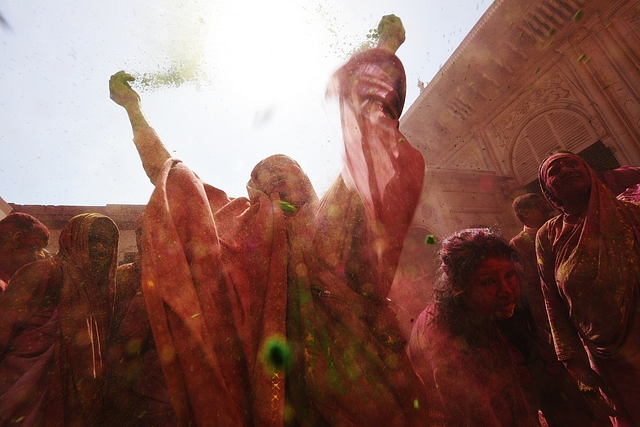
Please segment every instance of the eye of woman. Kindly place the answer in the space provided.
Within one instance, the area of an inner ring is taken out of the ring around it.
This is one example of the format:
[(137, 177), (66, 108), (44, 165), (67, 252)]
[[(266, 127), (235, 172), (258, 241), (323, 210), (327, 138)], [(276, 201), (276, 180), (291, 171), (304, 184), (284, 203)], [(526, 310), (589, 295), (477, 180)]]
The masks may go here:
[(491, 278), (486, 278), (481, 280), (480, 283), (481, 285), (486, 286), (492, 285), (495, 281), (494, 278), (490, 277)]
[(576, 167), (579, 163), (576, 159), (570, 158), (564, 160), (564, 165), (567, 167)]

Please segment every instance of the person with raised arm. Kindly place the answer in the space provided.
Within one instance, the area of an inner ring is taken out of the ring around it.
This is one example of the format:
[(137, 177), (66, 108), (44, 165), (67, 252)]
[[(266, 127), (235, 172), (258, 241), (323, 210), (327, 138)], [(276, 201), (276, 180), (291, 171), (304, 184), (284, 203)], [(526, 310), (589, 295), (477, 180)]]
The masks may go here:
[(382, 18), (378, 47), (355, 56), (335, 74), (331, 92), (340, 98), (347, 161), (342, 175), (319, 201), (306, 174), (294, 160), (278, 153), (256, 164), (247, 187), (248, 197), (230, 198), (225, 192), (207, 184), (179, 160), (173, 158), (143, 115), (139, 97), (129, 85), (133, 77), (121, 71), (110, 79), (111, 98), (127, 111), (144, 169), (155, 187), (145, 213), (142, 249), (142, 287), (149, 317), (178, 424), (258, 426), (285, 425), (422, 425), (429, 420), (425, 388), (415, 374), (404, 351), (405, 343), (387, 299), (404, 239), (420, 195), (424, 173), (424, 161), (420, 153), (408, 143), (397, 127), (406, 91), (404, 68), (394, 52), (405, 39), (401, 20), (391, 14)]

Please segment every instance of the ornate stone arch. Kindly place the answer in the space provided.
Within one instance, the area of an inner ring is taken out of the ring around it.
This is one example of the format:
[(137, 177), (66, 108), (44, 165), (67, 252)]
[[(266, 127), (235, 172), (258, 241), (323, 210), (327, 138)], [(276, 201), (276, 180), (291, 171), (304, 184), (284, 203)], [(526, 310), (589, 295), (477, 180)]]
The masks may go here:
[(592, 117), (577, 104), (568, 104), (560, 105), (556, 104), (546, 106), (533, 113), (527, 120), (523, 120), (517, 132), (515, 132), (508, 159), (510, 172), (521, 185), (525, 185), (537, 178), (538, 166), (548, 153), (557, 149), (563, 149), (577, 153), (599, 140), (598, 132), (591, 123)]

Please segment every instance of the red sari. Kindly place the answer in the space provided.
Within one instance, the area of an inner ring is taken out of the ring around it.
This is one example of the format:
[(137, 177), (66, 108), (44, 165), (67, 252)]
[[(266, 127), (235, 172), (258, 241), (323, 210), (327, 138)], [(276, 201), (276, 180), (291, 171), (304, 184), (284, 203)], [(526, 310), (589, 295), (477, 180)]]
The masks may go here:
[[(558, 359), (562, 361), (577, 358), (590, 359), (592, 366), (603, 378), (611, 391), (611, 397), (618, 412), (617, 425), (640, 425), (640, 355), (640, 326), (638, 289), (640, 278), (640, 249), (639, 245), (640, 205), (618, 200), (596, 177), (592, 170), (579, 157), (574, 156), (586, 165), (591, 174), (591, 194), (586, 212), (579, 219), (565, 214), (548, 221), (539, 231), (537, 237), (537, 252), (543, 292)], [(562, 212), (562, 208), (549, 192), (540, 176), (548, 199)]]
[[(0, 329), (0, 425), (13, 425), (20, 421), (22, 426), (94, 426), (100, 423), (102, 412), (104, 359), (112, 299), (109, 290), (116, 288), (108, 283), (100, 287), (93, 271), (89, 254), (89, 233), (95, 220), (105, 216), (98, 214), (82, 214), (71, 219), (59, 236), (59, 253), (50, 260), (42, 260), (26, 266), (17, 272), (8, 289), (0, 295), (0, 309), (3, 314)], [(107, 282), (114, 282), (117, 256), (117, 244), (113, 250)]]
[(52, 366), (55, 355), (55, 345), (58, 322), (57, 308), (62, 280), (62, 272), (58, 262), (47, 259), (33, 263), (15, 273), (11, 286), (0, 295), (0, 378), (0, 426), (16, 425), (19, 419), (22, 426), (44, 426), (46, 404), (49, 393)]
[[(480, 326), (469, 320), (466, 324), (480, 344), (471, 346), (463, 336), (455, 334), (449, 325), (437, 318), (437, 307), (433, 303), (421, 313), (413, 329), (409, 345), (409, 353), (414, 367), (424, 381), (435, 382), (438, 402), (444, 413), (444, 426), (453, 427), (480, 426), (485, 427), (530, 427), (539, 426), (537, 415), (531, 410), (524, 391), (524, 386), (530, 382), (530, 376), (524, 363), (524, 357), (500, 332), (494, 320), (487, 322)], [(473, 313), (467, 312), (463, 314), (471, 319)]]
[(145, 302), (142, 293), (140, 260), (137, 256), (135, 262), (119, 266), (117, 270), (117, 287), (118, 291), (112, 326), (113, 337), (108, 349), (107, 365), (109, 370), (104, 425), (118, 425), (124, 427), (168, 427), (175, 426), (176, 422), (160, 361), (153, 337)]
[[(249, 198), (230, 199), (223, 192), (202, 182), (191, 170), (172, 158), (164, 166), (145, 214), (142, 283), (151, 324), (179, 425), (282, 425), (287, 422), (303, 425), (411, 425), (427, 418), (422, 391), (404, 351), (404, 343), (386, 300), (405, 236), (422, 187), (424, 164), (422, 157), (400, 134), (397, 121), (404, 98), (404, 72), (394, 54), (371, 52), (339, 71), (347, 156), (350, 160), (358, 149), (366, 167), (359, 171), (346, 164), (357, 192), (347, 188), (340, 177), (319, 203), (309, 203), (292, 213), (284, 211), (277, 194), (265, 194), (248, 184)], [(362, 125), (354, 130), (345, 118), (346, 111)], [(138, 137), (158, 138), (150, 128)], [(352, 71), (362, 78), (355, 83), (350, 78)]]

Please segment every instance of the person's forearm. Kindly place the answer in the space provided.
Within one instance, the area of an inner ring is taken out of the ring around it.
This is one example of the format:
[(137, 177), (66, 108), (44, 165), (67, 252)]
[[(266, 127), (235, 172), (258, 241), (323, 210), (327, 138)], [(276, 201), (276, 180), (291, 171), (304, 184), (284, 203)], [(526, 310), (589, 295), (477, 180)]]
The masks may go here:
[(153, 128), (149, 124), (146, 119), (138, 102), (134, 102), (125, 106), (131, 125), (134, 137), (133, 139), (142, 162), (143, 167), (151, 182), (155, 185), (157, 177), (164, 164), (171, 156)]
[(129, 118), (135, 138), (136, 131), (149, 127), (149, 125), (142, 111), (139, 101), (134, 101), (136, 102), (131, 102), (124, 106)]

